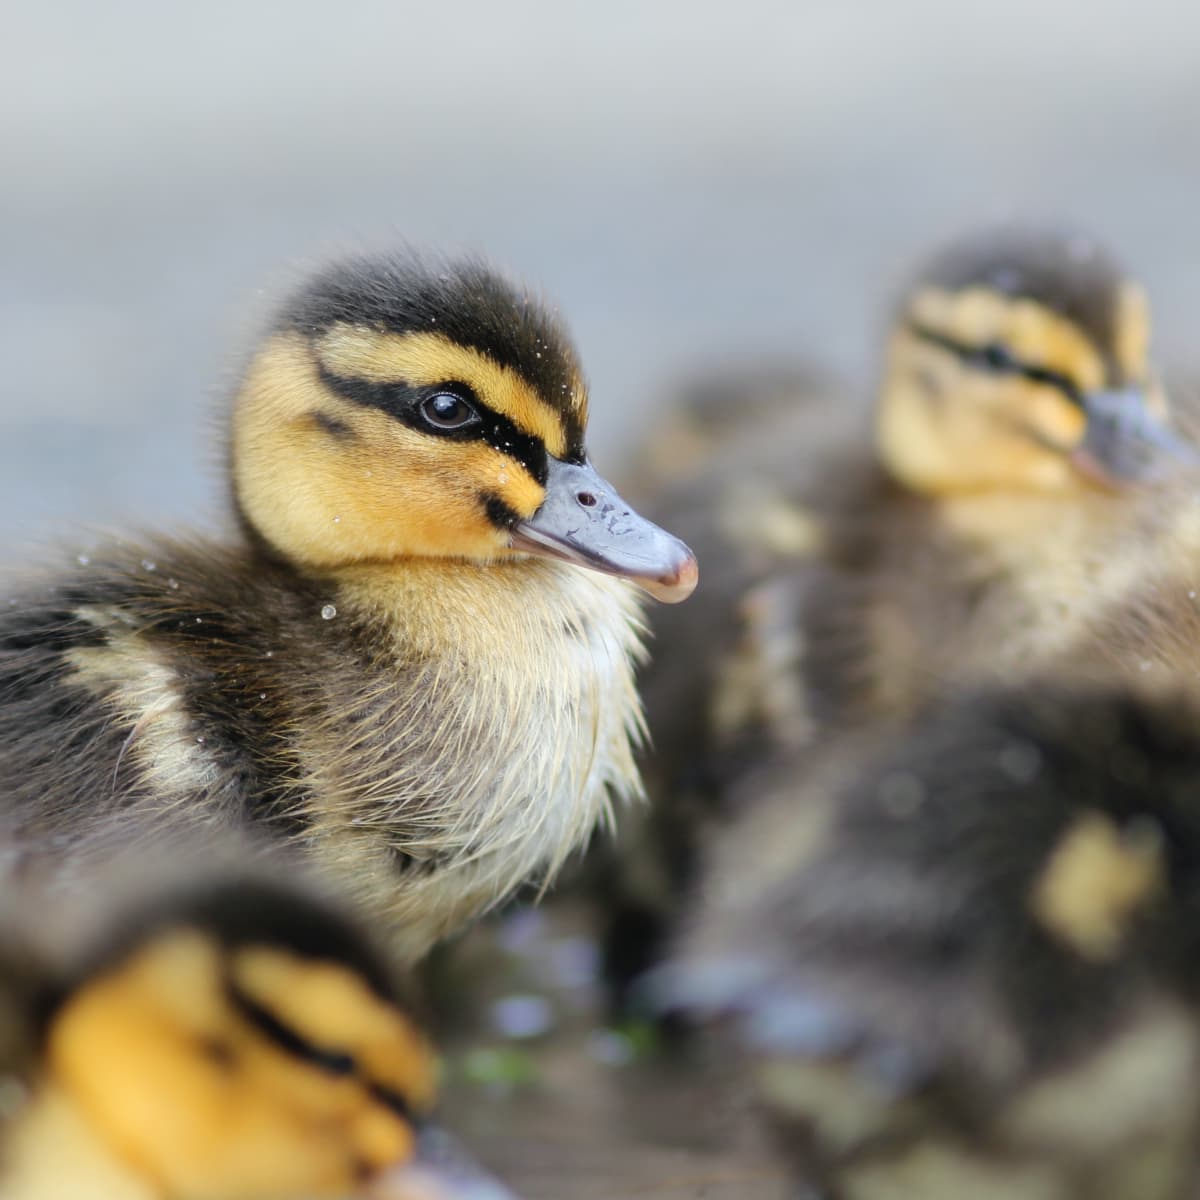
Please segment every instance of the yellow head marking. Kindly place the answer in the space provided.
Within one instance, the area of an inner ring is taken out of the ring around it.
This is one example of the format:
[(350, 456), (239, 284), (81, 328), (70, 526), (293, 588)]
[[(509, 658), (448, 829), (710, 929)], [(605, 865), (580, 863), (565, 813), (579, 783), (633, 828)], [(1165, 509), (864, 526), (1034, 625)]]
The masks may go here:
[(955, 294), (932, 288), (921, 289), (914, 295), (909, 310), (911, 319), (970, 346), (982, 347), (997, 342), (1004, 344), (1020, 362), (1048, 369), (1070, 378), (1083, 392), (1102, 388), (1105, 378), (1104, 360), (1092, 342), (1072, 321), (1035, 301), (1009, 297), (982, 287), (974, 287)]
[[(59, 1012), (50, 1030), (49, 1053), (51, 1074), (118, 1155), (172, 1197), (248, 1196), (343, 1195), (380, 1168), (409, 1158), (415, 1139), (410, 1125), (370, 1089), (379, 1081), (419, 1107), (431, 1097), (433, 1056), (403, 1020), (345, 969), (268, 950), (244, 950), (234, 959), (232, 977), (258, 1005), (303, 1041), (350, 1054), (356, 1070), (333, 1074), (269, 1038), (230, 1001), (229, 962), (216, 942), (199, 932), (180, 931), (160, 937), (73, 995)], [(327, 1046), (315, 1038), (340, 1032)]]
[(1149, 302), (1144, 289), (1130, 281), (1125, 281), (1119, 289), (1116, 305), (1114, 339), (1114, 356), (1123, 376), (1130, 381), (1142, 381), (1147, 384), (1147, 404), (1158, 417), (1164, 418), (1168, 409), (1165, 394), (1152, 377), (1149, 361), (1149, 346), (1151, 331)]
[[(315, 346), (321, 362), (335, 374), (376, 383), (403, 382), (417, 387), (455, 381), (466, 383), (495, 411), (512, 420), (520, 430), (539, 438), (549, 453), (561, 458), (567, 450), (566, 434), (556, 413), (518, 373), (497, 363), (475, 349), (455, 343), (442, 334), (421, 332), (408, 334), (386, 333), (343, 324), (332, 326)], [(571, 394), (575, 409), (584, 403), (582, 382), (577, 382)]]
[(313, 1045), (338, 1048), (353, 1056), (364, 1078), (393, 1090), (419, 1112), (432, 1106), (437, 1082), (436, 1063), (428, 1042), (399, 1010), (374, 993), (361, 978), (340, 964), (309, 961), (286, 951), (264, 947), (239, 949), (232, 962), (232, 976), (241, 991)]
[(1107, 816), (1094, 812), (1081, 816), (1063, 836), (1037, 880), (1030, 898), (1032, 910), (1045, 927), (1084, 957), (1103, 961), (1118, 954), (1134, 914), (1158, 893), (1164, 882), (1161, 838), (1155, 830), (1146, 830), (1143, 836), (1124, 835)]
[(993, 371), (965, 356), (994, 348), (1017, 363), (1063, 378), (1081, 394), (1105, 386), (1105, 360), (1089, 338), (1068, 319), (1031, 300), (1011, 298), (979, 286), (955, 294), (931, 287), (917, 291), (891, 341), (879, 415), (878, 438), (882, 460), (901, 481), (914, 489), (936, 493), (1002, 486), (1051, 491), (1081, 486), (1080, 477), (1066, 456), (1082, 441), (1087, 424), (1084, 412), (1060, 387), (1016, 371)]
[[(508, 537), (487, 510), (492, 498), (520, 517), (532, 516), (544, 499), (544, 488), (517, 459), (484, 441), (447, 439), (416, 429), (377, 407), (355, 403), (325, 385), (315, 351), (301, 334), (283, 333), (266, 342), (249, 370), (233, 416), (233, 467), (238, 500), (249, 520), (270, 542), (294, 560), (316, 568), (335, 568), (361, 562), (388, 562), (413, 555), (488, 560), (508, 554)], [(370, 382), (405, 377), (412, 385), (457, 380), (470, 385), (482, 401), (537, 436), (550, 435), (552, 446), (562, 445), (562, 427), (514, 373), (436, 335), (371, 335), (344, 329), (321, 344), (325, 370)]]

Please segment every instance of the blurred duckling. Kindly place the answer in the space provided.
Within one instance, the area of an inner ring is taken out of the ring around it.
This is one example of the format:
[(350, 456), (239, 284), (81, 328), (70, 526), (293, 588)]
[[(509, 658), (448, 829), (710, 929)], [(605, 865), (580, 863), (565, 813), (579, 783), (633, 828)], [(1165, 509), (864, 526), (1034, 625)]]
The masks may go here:
[(383, 964), (352, 922), (326, 903), (290, 885), (226, 877), (143, 900), (135, 914), (126, 914), (64, 977), (40, 979), (30, 1027), (36, 1029), (24, 1104), (10, 1103), (0, 1126), (0, 1192), (14, 1200), (83, 1196), (106, 1200), (239, 1200), (358, 1195), (401, 1200), (502, 1200), (507, 1191), (458, 1165), (431, 1164), (429, 1150), (444, 1160), (436, 1131), (426, 1132), (437, 1085), (437, 1060)]
[[(1165, 394), (1149, 361), (1149, 311), (1143, 290), (1095, 242), (1081, 235), (1006, 227), (974, 234), (935, 254), (907, 289), (893, 319), (871, 436), (864, 410), (834, 388), (797, 393), (788, 412), (773, 382), (728, 387), (726, 407), (744, 417), (742, 433), (714, 438), (711, 458), (668, 486), (653, 513), (670, 521), (710, 565), (697, 599), (681, 611), (654, 613), (655, 652), (642, 684), (654, 752), (645, 766), (653, 806), (645, 829), (629, 824), (620, 831), (628, 851), (605, 872), (604, 895), (616, 898), (605, 939), (619, 992), (647, 964), (689, 878), (705, 828), (725, 820), (730, 789), (764, 756), (807, 746), (861, 725), (902, 719), (932, 696), (967, 684), (1012, 679), (1092, 638), (1110, 605), (1152, 573), (1183, 510), (1163, 496), (1198, 461), (1190, 445), (1167, 425)], [(690, 429), (714, 404), (702, 391), (698, 415), (675, 420)]]
[(890, 739), (856, 739), (819, 767), (781, 763), (754, 790), (759, 799), (718, 845), (675, 963), (660, 972), (655, 990), (697, 1020), (724, 1017), (733, 1060), (746, 1062), (778, 1147), (810, 1194), (856, 1200), (976, 1196), (1076, 1200), (1172, 1200), (1194, 1194), (1200, 1126), (1200, 1023), (1197, 931), (1200, 927), (1200, 711), (1192, 698), (1049, 687), (978, 695), (932, 712)]
[(1165, 394), (1149, 361), (1149, 312), (1143, 291), (1090, 238), (1010, 230), (955, 245), (934, 259), (907, 294), (891, 335), (876, 422), (877, 468), (873, 482), (854, 486), (830, 522), (826, 563), (801, 601), (807, 691), (816, 725), (903, 715), (931, 695), (974, 681), (1010, 681), (1065, 648), (1155, 563), (1179, 514), (1162, 496), (1200, 462), (1193, 447), (1167, 425)]
[(160, 538), (105, 544), (45, 581), (14, 590), (0, 618), (0, 785), (23, 852), (61, 862), (96, 817), (116, 811), (150, 826), (174, 811), (218, 825), (245, 824), (304, 847), (370, 901), (410, 958), (528, 881), (544, 887), (616, 801), (640, 791), (632, 750), (642, 725), (632, 669), (641, 652), (634, 582), (667, 602), (684, 599), (697, 582), (696, 562), (685, 545), (634, 513), (587, 461), (588, 392), (566, 332), (547, 310), (476, 262), (436, 262), (395, 255), (354, 259), (321, 270), (286, 303), (248, 362), (231, 409), (229, 469), (241, 535), (224, 542)]
[[(796, 744), (820, 728), (909, 712), (942, 687), (1019, 672), (1030, 659), (1058, 649), (1148, 568), (1177, 516), (1160, 491), (1200, 463), (1193, 447), (1168, 425), (1166, 395), (1149, 360), (1150, 315), (1144, 292), (1097, 243), (1081, 235), (1003, 226), (960, 239), (932, 257), (905, 291), (892, 323), (870, 436), (858, 408), (841, 396), (797, 396), (791, 417), (754, 399), (760, 390), (748, 385), (750, 432), (718, 457), (738, 462), (733, 480), (714, 461), (681, 505), (670, 492), (661, 504), (705, 555), (732, 575), (710, 623), (728, 630), (721, 654), (657, 654), (644, 686), (656, 745), (672, 718), (654, 705), (658, 679), (699, 660), (708, 671), (706, 719), (718, 747), (748, 742), (740, 757), (753, 761), (763, 743)], [(706, 593), (690, 611), (655, 615), (656, 639), (697, 620)]]

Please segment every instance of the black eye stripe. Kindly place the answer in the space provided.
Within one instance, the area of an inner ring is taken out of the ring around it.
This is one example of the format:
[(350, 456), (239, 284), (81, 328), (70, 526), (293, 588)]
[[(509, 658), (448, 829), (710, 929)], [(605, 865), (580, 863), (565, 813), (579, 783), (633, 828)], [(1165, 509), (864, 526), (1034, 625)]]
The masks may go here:
[(265, 1038), (290, 1055), (316, 1066), (332, 1076), (355, 1075), (356, 1065), (352, 1056), (344, 1051), (328, 1049), (313, 1045), (244, 993), (232, 981), (227, 984), (227, 995), (234, 1009)]
[[(227, 981), (226, 992), (231, 1004), (240, 1015), (268, 1040), (291, 1056), (303, 1060), (336, 1077), (358, 1076), (357, 1065), (352, 1055), (346, 1052), (318, 1047), (310, 1043), (239, 989), (233, 981)], [(367, 1078), (358, 1077), (358, 1081), (375, 1099), (408, 1122), (414, 1123), (413, 1111), (404, 1096), (392, 1088)]]
[[(548, 475), (547, 451), (541, 439), (522, 431), (509, 419), (487, 407), (467, 384), (451, 381), (417, 388), (403, 383), (378, 383), (337, 375), (318, 364), (320, 381), (343, 398), (359, 405), (378, 409), (412, 428), (444, 438), (482, 441), (510, 457), (526, 469), (539, 484), (545, 485)], [(457, 394), (475, 409), (480, 419), (460, 428), (433, 430), (417, 411), (421, 403), (440, 393)]]
[(409, 1124), (418, 1128), (422, 1122), (416, 1117), (406, 1099), (399, 1093), (393, 1089), (381, 1084), (373, 1082), (367, 1084), (368, 1091), (378, 1101)]
[(914, 322), (909, 322), (909, 330), (921, 340), (940, 347), (954, 354), (964, 362), (998, 374), (1017, 374), (1031, 381), (1045, 384), (1056, 388), (1072, 403), (1082, 406), (1082, 393), (1078, 386), (1066, 375), (1046, 368), (1023, 363), (1015, 357), (1004, 358), (998, 353), (995, 345), (975, 346), (958, 340)]

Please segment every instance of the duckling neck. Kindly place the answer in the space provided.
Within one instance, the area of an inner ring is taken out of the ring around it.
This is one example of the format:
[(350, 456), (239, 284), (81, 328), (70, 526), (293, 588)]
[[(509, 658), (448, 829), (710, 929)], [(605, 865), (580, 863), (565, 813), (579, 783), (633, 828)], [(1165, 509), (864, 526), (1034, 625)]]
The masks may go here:
[(5, 1133), (4, 1160), (0, 1170), (0, 1194), (7, 1200), (49, 1200), (60, 1197), (86, 1197), (90, 1200), (164, 1200), (162, 1192), (115, 1157), (110, 1149), (99, 1139), (61, 1089), (48, 1084), (37, 1092), (26, 1109), (16, 1116)]
[[(936, 523), (949, 537), (943, 552), (960, 582), (976, 584), (964, 644), (954, 644), (955, 672), (959, 677), (983, 664), (989, 673), (1023, 671), (1027, 663), (1044, 661), (1085, 632), (1113, 604), (1129, 593), (1142, 580), (1170, 519), (1169, 509), (1153, 499), (1099, 491), (1069, 498), (1024, 493), (966, 496), (937, 502)], [(937, 635), (943, 648), (951, 644), (944, 631)]]
[(932, 502), (942, 521), (960, 535), (999, 545), (1009, 542), (1019, 542), (1045, 535), (1047, 525), (1056, 528), (1068, 524), (1076, 536), (1092, 527), (1111, 522), (1115, 514), (1128, 507), (1128, 498), (1098, 490), (1066, 496), (1050, 492), (990, 489), (938, 496)]
[(495, 658), (525, 651), (530, 633), (541, 633), (547, 621), (567, 622), (601, 618), (614, 628), (627, 625), (640, 611), (631, 586), (586, 569), (552, 560), (521, 556), (487, 563), (466, 560), (414, 557), (387, 564), (360, 565), (342, 569), (336, 576), (337, 591), (352, 611), (379, 619), (400, 639), (407, 653), (418, 647), (430, 652)]
[[(934, 502), (937, 522), (965, 547), (975, 547), (989, 561), (993, 569), (1014, 577), (1030, 578), (1045, 586), (1051, 578), (1069, 593), (1082, 588), (1103, 591), (1126, 584), (1125, 559), (1111, 555), (1111, 550), (1143, 528), (1154, 511), (1127, 495), (1096, 490), (1064, 498), (1055, 494), (1017, 491), (974, 493), (942, 498)], [(1102, 580), (1099, 575), (1122, 577)]]
[(525, 882), (546, 883), (609, 811), (610, 802), (641, 791), (632, 753), (642, 727), (633, 671), (641, 652), (637, 601), (630, 585), (566, 564), (529, 558), (489, 565), (419, 559), (387, 568), (357, 568), (338, 577), (336, 622), (344, 615), (376, 631), (374, 661), (354, 690), (338, 700), (341, 745), (322, 755), (324, 777), (313, 792), (320, 810), (317, 822), (335, 836), (318, 839), (336, 859), (344, 861), (367, 894), (390, 895), (389, 925), (406, 929), (401, 949), (416, 952)]

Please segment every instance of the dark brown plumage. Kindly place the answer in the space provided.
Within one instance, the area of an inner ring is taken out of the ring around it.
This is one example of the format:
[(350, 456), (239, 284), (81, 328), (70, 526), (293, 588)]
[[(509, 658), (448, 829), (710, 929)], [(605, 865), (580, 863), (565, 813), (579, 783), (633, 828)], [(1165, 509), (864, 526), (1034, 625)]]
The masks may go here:
[(807, 1187), (842, 1200), (883, 1197), (1036, 1196), (1052, 1200), (1184, 1198), (1194, 1185), (1200, 1106), (1200, 1017), (1197, 964), (1200, 893), (1200, 712), (1187, 696), (1141, 697), (1126, 690), (1079, 691), (1045, 686), (958, 699), (888, 737), (854, 739), (820, 764), (783, 761), (753, 787), (753, 800), (717, 845), (676, 961), (658, 977), (658, 993), (694, 1019), (728, 1018), (734, 1054), (748, 1060), (780, 1150)]
[[(648, 964), (695, 862), (697, 847), (729, 814), (731, 786), (765, 756), (906, 717), (930, 700), (966, 685), (1016, 680), (1052, 662), (1120, 672), (1138, 668), (1136, 652), (1109, 653), (1111, 613), (1152, 580), (1187, 526), (1194, 452), (1162, 423), (1164, 401), (1148, 357), (1149, 317), (1140, 290), (1093, 241), (1072, 233), (1003, 228), (966, 237), (937, 254), (914, 275), (894, 315), (871, 435), (865, 412), (834, 389), (794, 393), (790, 412), (773, 386), (758, 390), (752, 376), (727, 386), (724, 430), (681, 478), (670, 473), (653, 510), (679, 528), (707, 563), (704, 587), (686, 610), (654, 614), (654, 657), (642, 681), (654, 751), (646, 770), (654, 805), (646, 828), (623, 831), (632, 851), (609, 870), (605, 893), (622, 897), (607, 934), (618, 990)], [(703, 424), (686, 406), (675, 424)]]

